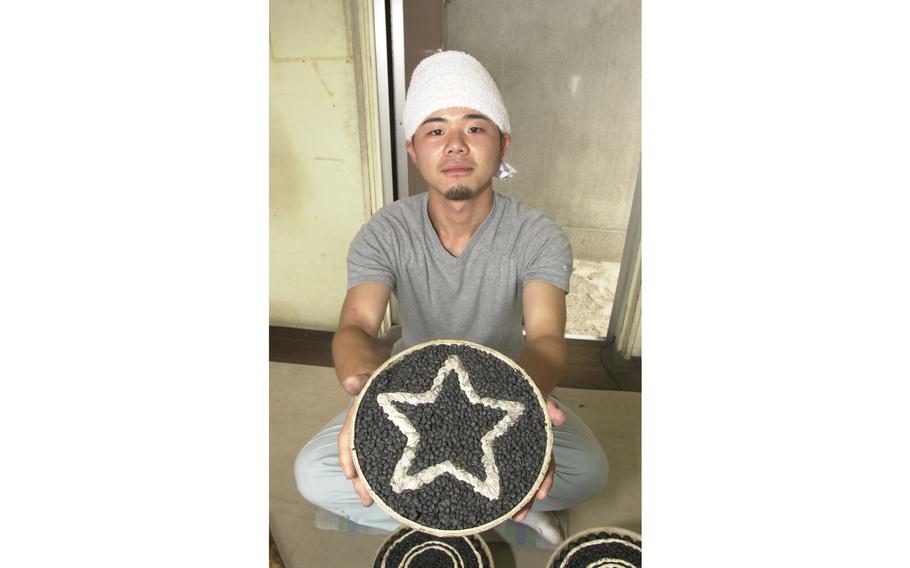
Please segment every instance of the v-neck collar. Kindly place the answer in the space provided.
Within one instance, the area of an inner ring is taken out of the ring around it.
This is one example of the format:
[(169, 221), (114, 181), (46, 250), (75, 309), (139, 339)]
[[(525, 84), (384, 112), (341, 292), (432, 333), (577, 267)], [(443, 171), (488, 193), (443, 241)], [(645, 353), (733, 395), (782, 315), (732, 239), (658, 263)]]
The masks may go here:
[(468, 243), (459, 256), (454, 256), (444, 247), (438, 234), (433, 226), (429, 216), (428, 206), (429, 200), (427, 191), (423, 195), (423, 203), (422, 207), (424, 220), (424, 229), (428, 236), (428, 240), (432, 242), (430, 247), (435, 256), (453, 264), (457, 264), (463, 259), (467, 257), (469, 252), (474, 248), (479, 238), (486, 230), (500, 205), (500, 197), (497, 192), (493, 191), (493, 206), (485, 219), (470, 238)]

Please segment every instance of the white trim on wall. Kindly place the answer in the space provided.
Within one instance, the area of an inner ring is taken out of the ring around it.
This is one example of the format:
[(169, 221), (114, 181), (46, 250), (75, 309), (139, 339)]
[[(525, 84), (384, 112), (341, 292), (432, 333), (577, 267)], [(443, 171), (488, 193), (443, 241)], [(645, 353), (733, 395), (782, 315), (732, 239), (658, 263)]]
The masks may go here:
[(398, 191), (398, 199), (405, 199), (408, 195), (408, 157), (404, 149), (406, 140), (402, 120), (406, 89), (405, 62), (404, 11), (403, 0), (390, 0), (389, 4), (390, 8), (391, 27), (392, 81), (394, 100), (394, 114), (395, 118), (394, 131), (395, 148), (399, 150), (395, 154), (395, 167)]
[[(361, 141), (364, 188), (364, 219), (368, 221), (384, 204), (393, 202), (391, 132), (389, 98), (389, 73), (387, 61), (386, 4), (381, 0), (349, 0), (356, 34), (353, 34), (354, 54), (358, 77), (358, 95), (360, 110)], [(397, 315), (397, 306), (389, 305), (380, 328), (380, 334), (386, 333)]]
[(633, 356), (641, 356), (642, 347), (641, 342), (641, 283), (642, 279), (641, 270), (641, 161), (639, 167), (627, 232), (626, 240), (608, 332), (608, 340), (615, 342), (614, 346), (627, 360)]
[(392, 130), (389, 93), (390, 73), (387, 56), (388, 50), (387, 23), (388, 17), (384, 0), (372, 1), (373, 9), (373, 22), (374, 54), (378, 109), (379, 113), (380, 149), (382, 172), (382, 187), (383, 203), (391, 203), (394, 198), (392, 151), (391, 143), (392, 137)]

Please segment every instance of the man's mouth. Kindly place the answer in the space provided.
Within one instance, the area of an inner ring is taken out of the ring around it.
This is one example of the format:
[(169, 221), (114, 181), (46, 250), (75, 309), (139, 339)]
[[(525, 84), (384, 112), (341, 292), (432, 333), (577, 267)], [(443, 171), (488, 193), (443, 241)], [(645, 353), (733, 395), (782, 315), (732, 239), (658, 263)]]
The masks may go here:
[(469, 173), (473, 171), (473, 167), (463, 164), (452, 164), (454, 165), (445, 166), (442, 170), (443, 173), (447, 175), (464, 175)]

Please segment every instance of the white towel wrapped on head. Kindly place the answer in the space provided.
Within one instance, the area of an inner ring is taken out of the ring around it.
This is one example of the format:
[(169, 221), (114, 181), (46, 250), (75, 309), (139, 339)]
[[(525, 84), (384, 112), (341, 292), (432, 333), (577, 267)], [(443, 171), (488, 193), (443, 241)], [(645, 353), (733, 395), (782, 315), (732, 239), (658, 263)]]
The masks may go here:
[[(410, 139), (423, 121), (433, 113), (446, 108), (463, 107), (475, 110), (489, 118), (504, 133), (510, 133), (509, 117), (496, 84), (489, 72), (473, 57), (460, 51), (442, 51), (423, 59), (413, 71), (403, 110), (403, 122), (406, 138)], [(503, 160), (497, 178), (506, 179), (517, 171)]]

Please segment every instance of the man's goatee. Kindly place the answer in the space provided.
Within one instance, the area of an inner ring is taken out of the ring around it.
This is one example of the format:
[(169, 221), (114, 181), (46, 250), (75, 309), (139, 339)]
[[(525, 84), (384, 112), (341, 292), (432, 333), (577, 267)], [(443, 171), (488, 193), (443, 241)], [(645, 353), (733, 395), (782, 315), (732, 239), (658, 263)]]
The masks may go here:
[(466, 186), (458, 185), (460, 186), (454, 186), (450, 188), (445, 193), (445, 197), (450, 200), (457, 201), (466, 200), (470, 199), (473, 195), (471, 189)]

